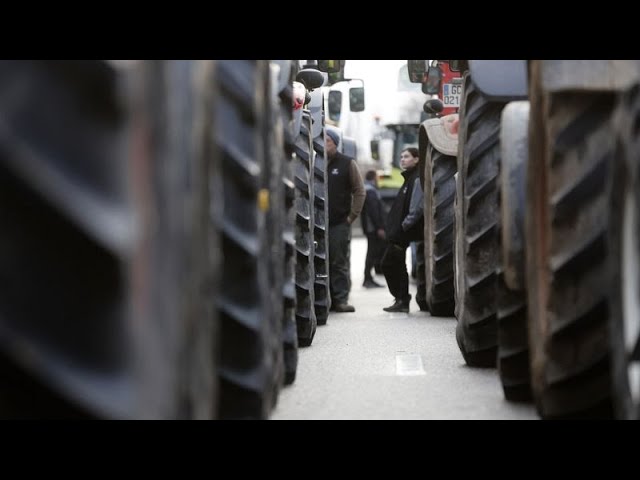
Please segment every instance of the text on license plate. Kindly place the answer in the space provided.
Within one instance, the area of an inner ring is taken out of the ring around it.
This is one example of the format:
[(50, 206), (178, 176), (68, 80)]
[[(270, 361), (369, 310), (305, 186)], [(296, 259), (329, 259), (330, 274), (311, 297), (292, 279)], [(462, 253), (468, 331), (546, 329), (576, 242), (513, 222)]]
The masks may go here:
[(459, 108), (460, 104), (460, 99), (462, 91), (462, 84), (454, 84), (450, 83), (443, 85), (443, 98), (442, 100), (445, 108), (452, 107)]

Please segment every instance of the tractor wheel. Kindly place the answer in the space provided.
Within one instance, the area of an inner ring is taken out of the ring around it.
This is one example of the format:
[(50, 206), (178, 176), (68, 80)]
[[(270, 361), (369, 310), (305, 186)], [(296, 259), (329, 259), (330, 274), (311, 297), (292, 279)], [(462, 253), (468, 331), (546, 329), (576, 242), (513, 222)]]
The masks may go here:
[(329, 258), (327, 221), (328, 217), (328, 190), (324, 141), (324, 136), (320, 135), (313, 140), (313, 145), (315, 153), (313, 173), (314, 193), (314, 228), (315, 250), (314, 254), (315, 280), (314, 284), (315, 312), (318, 325), (326, 325), (331, 305), (331, 299), (329, 293), (329, 281), (328, 272)]
[(547, 92), (543, 90), (540, 62), (533, 60), (530, 71), (530, 109), (526, 212), (528, 321), (532, 390), (539, 414), (544, 418), (560, 418), (611, 415), (611, 397), (610, 352), (608, 328), (610, 313), (606, 286), (609, 282), (610, 251), (607, 241), (607, 195), (612, 166), (612, 135), (610, 123), (615, 102), (614, 93), (586, 92)]
[(455, 175), (457, 167), (456, 158), (439, 152), (430, 143), (427, 147), (424, 175), (425, 209), (425, 236), (424, 249), (427, 265), (426, 287), (428, 307), (431, 315), (449, 317), (454, 315), (455, 300), (454, 295), (453, 255), (454, 237), (454, 203), (456, 191)]
[(284, 306), (283, 329), (284, 366), (285, 370), (284, 385), (291, 385), (295, 380), (298, 362), (298, 345), (296, 321), (296, 296), (295, 275), (296, 253), (294, 227), (296, 219), (295, 200), (296, 196), (292, 168), (295, 139), (298, 135), (292, 131), (293, 122), (292, 115), (292, 68), (288, 61), (284, 61), (281, 67), (287, 69), (283, 74), (289, 78), (284, 87), (279, 93), (280, 105), (280, 114), (284, 131), (284, 158), (282, 180), (284, 187), (284, 216), (283, 239), (285, 260), (284, 269), (284, 281), (282, 293)]
[(311, 126), (311, 120), (308, 111), (303, 111), (301, 129), (295, 144), (295, 161), (296, 217), (295, 240), (297, 256), (296, 263), (296, 317), (298, 344), (303, 347), (310, 346), (316, 331), (317, 323), (315, 312), (315, 273), (314, 258), (315, 254), (314, 237), (313, 174), (313, 148), (310, 136)]
[(615, 126), (618, 140), (616, 144), (611, 187), (611, 201), (609, 205), (609, 216), (610, 220), (609, 239), (612, 255), (611, 264), (611, 280), (609, 284), (611, 352), (613, 393), (616, 418), (623, 419), (640, 419), (640, 264), (640, 233), (639, 229), (640, 195), (640, 137), (637, 129), (640, 116), (640, 86), (637, 85), (621, 96), (621, 102), (616, 113)]
[(0, 216), (2, 223), (0, 258), (0, 415), (4, 418), (128, 418), (139, 413), (133, 403), (134, 387), (130, 381), (134, 368), (128, 336), (127, 297), (127, 262), (133, 249), (134, 237), (131, 230), (133, 207), (127, 194), (127, 161), (124, 142), (128, 118), (125, 92), (118, 90), (125, 76), (113, 66), (101, 61), (1, 61), (0, 67)]
[(487, 100), (476, 88), (470, 76), (466, 74), (464, 80), (464, 94), (460, 116), (459, 151), (457, 159), (458, 171), (456, 190), (457, 199), (455, 233), (456, 237), (455, 256), (457, 275), (456, 295), (457, 313), (457, 338), (468, 366), (491, 367), (496, 365), (497, 353), (497, 307), (496, 303), (497, 283), (499, 217), (498, 200), (498, 186), (500, 162), (500, 147), (499, 140), (500, 116), (505, 103)]
[[(212, 62), (157, 62), (134, 62), (122, 68), (103, 62), (3, 62), (0, 91), (14, 93), (0, 102), (2, 120), (2, 214), (6, 222), (0, 263), (7, 278), (1, 295), (2, 381), (18, 383), (3, 386), (2, 408), (8, 408), (7, 416), (122, 418), (213, 418), (215, 398), (214, 378), (216, 351), (212, 297), (216, 296), (216, 232), (209, 215), (209, 205), (220, 203), (206, 180), (217, 173), (218, 159), (211, 136)], [(39, 299), (34, 303), (32, 290), (38, 285)], [(48, 105), (46, 116), (42, 114), (42, 104)]]
[(501, 233), (498, 237), (500, 255), (499, 258), (497, 306), (498, 328), (498, 370), (506, 400), (513, 401), (531, 401), (531, 393), (527, 325), (526, 291), (524, 284), (525, 256), (524, 217), (528, 136), (529, 102), (512, 102), (507, 105), (502, 113), (500, 137), (501, 143), (501, 160), (499, 206), (501, 214)]
[(274, 403), (273, 368), (271, 346), (276, 340), (273, 335), (274, 315), (271, 304), (269, 231), (267, 225), (268, 196), (264, 173), (270, 152), (265, 147), (264, 134), (270, 121), (268, 104), (270, 100), (268, 61), (218, 61), (216, 75), (219, 94), (215, 107), (216, 139), (222, 152), (222, 186), (224, 197), (221, 291), (218, 302), (220, 324), (219, 417), (225, 419), (266, 419)]

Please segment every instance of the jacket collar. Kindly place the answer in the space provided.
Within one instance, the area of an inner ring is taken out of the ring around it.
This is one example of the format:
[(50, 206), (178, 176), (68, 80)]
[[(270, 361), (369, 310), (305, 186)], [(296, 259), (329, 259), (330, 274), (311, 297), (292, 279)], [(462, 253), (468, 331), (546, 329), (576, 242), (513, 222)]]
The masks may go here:
[(408, 179), (417, 169), (417, 164), (416, 166), (406, 170), (401, 173), (402, 176), (406, 179)]

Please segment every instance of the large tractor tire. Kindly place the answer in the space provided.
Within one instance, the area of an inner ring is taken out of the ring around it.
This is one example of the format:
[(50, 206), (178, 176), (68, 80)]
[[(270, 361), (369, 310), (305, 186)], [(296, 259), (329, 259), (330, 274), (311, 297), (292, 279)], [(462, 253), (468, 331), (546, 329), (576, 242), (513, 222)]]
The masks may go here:
[(269, 93), (267, 103), (267, 121), (263, 125), (263, 139), (267, 153), (262, 181), (263, 186), (259, 200), (259, 208), (266, 208), (267, 249), (270, 295), (269, 299), (270, 307), (270, 332), (268, 336), (267, 363), (270, 364), (272, 399), (273, 407), (277, 402), (279, 391), (284, 384), (285, 371), (284, 360), (284, 323), (285, 305), (283, 299), (283, 293), (285, 278), (285, 245), (283, 238), (286, 222), (285, 200), (286, 186), (283, 182), (284, 166), (287, 161), (284, 157), (284, 126), (280, 108), (280, 101), (277, 90), (279, 69), (270, 63), (269, 74), (264, 85), (265, 90)]
[(455, 228), (456, 296), (456, 314), (458, 321), (456, 329), (456, 338), (466, 363), (470, 366), (483, 367), (492, 367), (496, 365), (497, 355), (497, 282), (499, 217), (498, 200), (498, 186), (500, 162), (500, 146), (499, 141), (500, 115), (505, 103), (488, 100), (475, 86), (468, 72), (464, 78), (464, 92), (460, 116), (459, 147), (457, 162), (458, 172), (456, 190)]
[(126, 149), (121, 142), (127, 126), (127, 108), (121, 101), (126, 97), (118, 89), (118, 70), (105, 62), (1, 61), (0, 66), (0, 216), (2, 223), (0, 258), (0, 353), (0, 416), (5, 418), (119, 418), (134, 415), (133, 386), (127, 380), (134, 373), (127, 329), (127, 259), (134, 246), (129, 224), (133, 210), (126, 187), (127, 169)]
[(611, 279), (609, 291), (611, 314), (610, 322), (612, 377), (615, 414), (618, 419), (640, 419), (640, 239), (640, 138), (637, 127), (640, 116), (640, 86), (636, 85), (622, 96), (615, 120), (615, 126), (619, 141), (616, 146), (611, 187), (611, 201), (609, 205), (609, 217), (611, 222), (609, 230), (609, 240), (612, 252), (611, 269)]
[(544, 418), (558, 418), (611, 415), (611, 396), (610, 353), (608, 328), (610, 312), (606, 286), (609, 281), (610, 249), (608, 244), (607, 185), (611, 178), (612, 158), (610, 121), (615, 102), (614, 93), (586, 92), (546, 92), (543, 88), (540, 62), (534, 60), (530, 66), (530, 111), (526, 209), (528, 324), (533, 395), (539, 414)]
[(434, 316), (453, 317), (455, 304), (453, 263), (454, 229), (455, 220), (454, 211), (454, 203), (456, 192), (456, 185), (454, 176), (457, 170), (457, 164), (456, 157), (444, 154), (436, 150), (430, 142), (426, 147), (423, 177), (424, 203), (425, 212), (424, 245), (424, 252), (426, 263), (426, 296), (429, 312)]
[(222, 159), (212, 132), (215, 127), (213, 107), (218, 97), (214, 81), (216, 75), (214, 62), (176, 61), (154, 61), (141, 64), (141, 79), (134, 94), (134, 101), (140, 97), (144, 103), (134, 113), (134, 140), (144, 136), (147, 145), (134, 144), (142, 154), (134, 158), (134, 184), (143, 186), (134, 193), (144, 195), (144, 204), (138, 204), (141, 222), (135, 262), (131, 267), (134, 287), (133, 300), (135, 315), (135, 356), (143, 365), (140, 377), (145, 384), (141, 396), (142, 417), (179, 418), (211, 418), (215, 416), (218, 394), (215, 378), (219, 348), (216, 333), (217, 316), (214, 300), (219, 290), (218, 284), (221, 262), (218, 256), (221, 239), (216, 223), (221, 218), (218, 209), (222, 204), (222, 195), (211, 179), (219, 178)]
[(500, 136), (501, 154), (499, 206), (501, 214), (501, 231), (498, 239), (500, 252), (498, 274), (497, 316), (498, 320), (498, 370), (504, 393), (506, 399), (512, 401), (527, 401), (531, 399), (525, 279), (525, 253), (524, 218), (528, 136), (529, 102), (510, 102), (502, 112)]
[(318, 325), (326, 325), (331, 305), (331, 299), (329, 293), (329, 250), (327, 221), (328, 217), (328, 189), (325, 152), (324, 134), (313, 139), (313, 145), (315, 153), (313, 173), (314, 205), (314, 229), (315, 249), (314, 256), (315, 278), (314, 288), (315, 304), (315, 312)]
[(296, 317), (298, 344), (303, 347), (310, 346), (316, 331), (317, 323), (315, 312), (315, 267), (314, 262), (315, 250), (313, 233), (314, 229), (313, 154), (312, 142), (310, 137), (311, 125), (311, 119), (308, 111), (303, 111), (301, 128), (295, 144), (295, 164), (294, 181), (296, 189), (296, 219), (295, 236), (297, 257), (296, 262)]
[(268, 106), (270, 101), (268, 61), (217, 61), (216, 81), (219, 89), (219, 97), (215, 105), (216, 139), (222, 151), (224, 204), (222, 254), (223, 258), (221, 288), (218, 303), (220, 324), (219, 417), (225, 419), (267, 419), (274, 402), (273, 369), (278, 368), (273, 362), (271, 347), (275, 343), (273, 327), (281, 318), (274, 319), (274, 314), (269, 283), (270, 269), (270, 233), (266, 226), (268, 206), (264, 170), (269, 159), (269, 150), (265, 148), (264, 135), (271, 120)]
[(280, 115), (284, 129), (284, 159), (282, 173), (282, 182), (284, 186), (284, 220), (282, 241), (284, 245), (284, 280), (282, 294), (284, 306), (283, 325), (283, 332), (284, 366), (285, 370), (284, 385), (290, 385), (295, 381), (298, 362), (298, 345), (296, 319), (296, 295), (295, 276), (296, 254), (294, 227), (296, 219), (295, 188), (292, 167), (295, 142), (298, 132), (293, 132), (292, 104), (292, 84), (293, 72), (290, 63), (286, 60), (280, 67), (286, 70), (281, 73), (288, 76), (288, 80), (283, 88), (279, 93), (280, 105)]
[(211, 138), (212, 62), (134, 62), (120, 68), (106, 62), (0, 62), (0, 184), (0, 215), (4, 220), (0, 261), (3, 278), (0, 299), (0, 410), (4, 418), (212, 418), (215, 400), (214, 367), (216, 349), (211, 298), (216, 294), (215, 231), (209, 217), (209, 205), (216, 202), (207, 180), (217, 170), (217, 157)]

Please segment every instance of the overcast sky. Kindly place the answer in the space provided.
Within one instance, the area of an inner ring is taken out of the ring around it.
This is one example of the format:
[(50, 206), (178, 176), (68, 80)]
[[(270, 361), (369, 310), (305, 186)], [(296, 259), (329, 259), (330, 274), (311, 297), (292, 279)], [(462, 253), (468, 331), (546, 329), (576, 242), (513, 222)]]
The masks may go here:
[(406, 60), (347, 60), (345, 67), (345, 77), (350, 78), (361, 78), (365, 81), (366, 111), (372, 115), (378, 114), (384, 116), (385, 111), (385, 96), (396, 90), (398, 71), (402, 65), (406, 63)]

